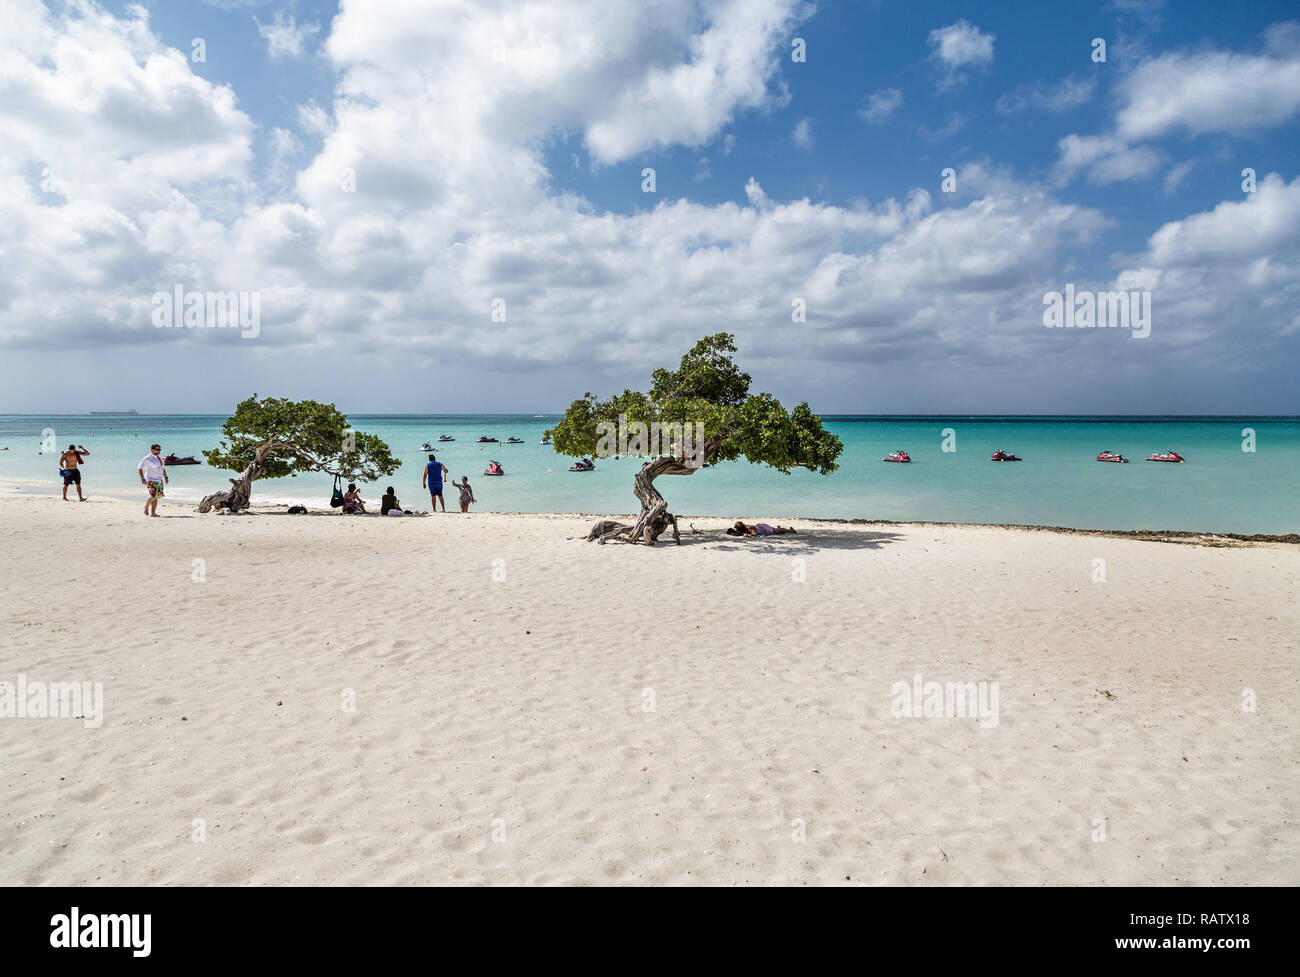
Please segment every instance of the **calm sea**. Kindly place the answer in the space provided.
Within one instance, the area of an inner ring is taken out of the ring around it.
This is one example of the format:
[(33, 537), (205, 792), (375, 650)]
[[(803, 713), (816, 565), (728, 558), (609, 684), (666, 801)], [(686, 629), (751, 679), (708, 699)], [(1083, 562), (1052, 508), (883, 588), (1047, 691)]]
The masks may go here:
[[(723, 517), (810, 517), (1034, 524), (1113, 529), (1175, 529), (1277, 534), (1300, 531), (1300, 418), (826, 417), (827, 426), (845, 442), (840, 470), (828, 477), (797, 471), (788, 476), (743, 462), (710, 468), (688, 477), (665, 477), (656, 482), (675, 512)], [(364, 498), (377, 498), (389, 483), (408, 507), (428, 508), (419, 482), (426, 454), (419, 446), (445, 433), (457, 440), (434, 447), (455, 478), (469, 474), (481, 511), (634, 512), (631, 477), (641, 462), (629, 459), (597, 459), (597, 472), (569, 473), (570, 461), (537, 442), (558, 416), (518, 415), (351, 416), (354, 427), (384, 438), (404, 464), (392, 478), (362, 488)], [(0, 466), (0, 493), (57, 494), (57, 454), (72, 441), (91, 449), (82, 487), (90, 495), (141, 496), (136, 467), (152, 441), (181, 456), (216, 446), (224, 416), (157, 415), (105, 417), (0, 415)], [(332, 482), (327, 475), (255, 482), (255, 503), (325, 505)], [(168, 501), (190, 503), (225, 485), (231, 474), (203, 466), (171, 468)], [(1188, 460), (1184, 465), (1145, 463), (1148, 453), (1174, 449)], [(1097, 463), (1094, 457), (1105, 448), (1132, 459), (1129, 465)], [(1025, 459), (1019, 464), (991, 463), (989, 454), (1000, 447)], [(885, 464), (880, 459), (897, 447), (911, 453), (912, 464)], [(474, 443), (479, 435), (524, 438), (520, 445)], [(482, 476), (492, 458), (503, 463), (504, 477)], [(56, 447), (53, 454), (40, 453), (44, 438)]]

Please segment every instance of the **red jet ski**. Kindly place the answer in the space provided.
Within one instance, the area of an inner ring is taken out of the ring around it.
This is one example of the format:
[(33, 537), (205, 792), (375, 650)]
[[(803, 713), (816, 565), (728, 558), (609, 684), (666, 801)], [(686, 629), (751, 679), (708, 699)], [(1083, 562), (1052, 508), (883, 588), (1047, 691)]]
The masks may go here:
[(498, 439), (491, 437), (484, 436), (480, 436), (477, 440), (478, 443), (498, 443)]
[(1023, 459), (1013, 454), (999, 449), (990, 456), (990, 461), (1009, 462), (1018, 462)]
[(891, 453), (881, 460), (886, 462), (907, 463), (911, 461), (910, 456), (904, 451), (900, 449)]
[(1173, 451), (1169, 451), (1164, 453), (1155, 453), (1147, 457), (1145, 460), (1151, 462), (1160, 462), (1181, 463), (1185, 461), (1182, 456)]
[(495, 461), (490, 461), (489, 466), (485, 469), (484, 474), (486, 476), (500, 476), (505, 474), (499, 462)]
[(197, 465), (202, 463), (192, 456), (179, 457), (173, 454), (168, 454), (164, 460), (164, 464), (170, 466)]
[(1107, 450), (1100, 452), (1096, 459), (1098, 462), (1128, 463), (1129, 460), (1121, 455)]
[(595, 471), (594, 463), (585, 457), (570, 467), (568, 471), (575, 472)]

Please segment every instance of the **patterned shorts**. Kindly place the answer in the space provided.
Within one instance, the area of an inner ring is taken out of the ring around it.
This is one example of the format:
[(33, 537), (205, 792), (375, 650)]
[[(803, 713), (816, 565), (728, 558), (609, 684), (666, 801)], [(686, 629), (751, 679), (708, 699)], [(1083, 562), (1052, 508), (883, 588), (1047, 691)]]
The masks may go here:
[(156, 481), (149, 481), (147, 486), (150, 499), (156, 499), (164, 496), (164, 483)]

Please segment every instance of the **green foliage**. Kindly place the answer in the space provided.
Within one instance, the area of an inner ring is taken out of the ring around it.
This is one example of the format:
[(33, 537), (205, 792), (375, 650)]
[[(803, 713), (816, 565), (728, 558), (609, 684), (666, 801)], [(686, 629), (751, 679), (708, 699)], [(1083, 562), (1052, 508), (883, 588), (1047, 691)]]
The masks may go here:
[(706, 463), (744, 459), (752, 463), (767, 464), (787, 474), (796, 464), (826, 475), (835, 470), (843, 447), (841, 441), (827, 431), (805, 401), (789, 411), (769, 394), (749, 394), (750, 376), (739, 369), (731, 359), (736, 350), (732, 334), (720, 333), (700, 339), (682, 359), (677, 370), (654, 369), (649, 393), (628, 390), (601, 400), (588, 393), (573, 402), (551, 434), (556, 452), (573, 457), (596, 454), (600, 424), (636, 423), (703, 423), (706, 445)]
[(340, 476), (347, 481), (373, 481), (396, 471), (402, 462), (393, 458), (388, 445), (376, 436), (348, 429), (347, 417), (331, 405), (310, 401), (297, 402), (278, 398), (259, 399), (257, 393), (239, 404), (234, 414), (222, 425), (224, 439), (218, 448), (202, 452), (209, 464), (216, 468), (241, 472), (256, 462), (259, 449), (264, 449), (256, 477), (278, 478), (317, 471)]

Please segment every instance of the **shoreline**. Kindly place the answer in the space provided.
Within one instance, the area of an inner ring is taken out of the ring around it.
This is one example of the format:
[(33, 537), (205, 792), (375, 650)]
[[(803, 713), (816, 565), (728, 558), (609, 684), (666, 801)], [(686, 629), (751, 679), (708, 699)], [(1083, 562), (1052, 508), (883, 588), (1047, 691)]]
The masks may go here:
[[(1215, 535), (1234, 540), (1289, 542), (1300, 533), (1300, 518), (1286, 488), (1300, 463), (1300, 422), (1285, 415), (1257, 416), (1258, 448), (1237, 439), (1247, 424), (1205, 423), (1206, 415), (1150, 415), (1148, 424), (1125, 424), (1130, 415), (1079, 415), (1081, 423), (1052, 425), (1048, 415), (908, 415), (826, 415), (846, 446), (838, 472), (824, 479), (797, 469), (785, 476), (768, 468), (723, 464), (689, 481), (680, 493), (675, 483), (659, 483), (671, 510), (699, 518), (730, 518), (758, 510), (823, 521), (1010, 526), (1071, 532), (1170, 537)], [(639, 463), (614, 458), (595, 475), (564, 475), (570, 461), (537, 444), (546, 420), (492, 421), (509, 415), (378, 414), (356, 422), (389, 445), (401, 469), (361, 486), (367, 499), (392, 482), (405, 503), (423, 506), (418, 489), (424, 453), (413, 446), (443, 430), (455, 436), (454, 444), (432, 444), (455, 478), (468, 473), (484, 507), (503, 512), (551, 512), (637, 509), (631, 480)], [(80, 436), (92, 451), (83, 487), (94, 495), (133, 501), (141, 491), (133, 468), (150, 437), (184, 457), (220, 438), (216, 415), (153, 415), (135, 426), (49, 419), (48, 427)], [(0, 459), (0, 489), (58, 496), (61, 480), (21, 440), (42, 426), (12, 421), (4, 428), (14, 449)], [(326, 507), (332, 487), (328, 475), (304, 473), (295, 479), (258, 480), (254, 487), (254, 505)], [(227, 487), (232, 473), (205, 463), (200, 466), (168, 469), (173, 479), (162, 505), (197, 503), (204, 495)], [(1122, 448), (1134, 463), (1158, 446), (1176, 447), (1189, 458), (1189, 465), (1095, 464), (1098, 445)], [(961, 440), (962, 452), (944, 452), (932, 439), (941, 429), (904, 419), (944, 418)], [(985, 464), (990, 447), (1010, 443), (1026, 459), (1022, 466)], [(478, 482), (485, 460), (509, 449), (518, 454), (500, 458), (511, 477)], [(508, 449), (474, 443), (483, 432), (502, 438), (508, 430), (526, 442)], [(913, 448), (911, 465), (878, 464), (894, 446)]]
[[(1187, 542), (1211, 545), (1220, 540), (1235, 543), (1272, 543), (1300, 545), (1300, 533), (1274, 534), (1244, 534), (1220, 531), (1173, 529), (1104, 529), (1035, 524), (960, 522), (925, 520), (884, 520), (880, 519), (766, 515), (762, 517), (693, 513), (675, 513), (680, 525), (686, 520), (716, 519), (733, 521), (738, 518), (746, 521), (779, 519), (782, 524), (797, 523), (855, 526), (896, 527), (927, 527), (1000, 529), (1157, 542)], [(469, 512), (473, 516), (496, 516), (634, 521), (637, 514), (626, 512), (481, 510)], [(288, 515), (282, 510), (290, 504), (308, 504), (299, 499), (291, 502), (253, 505), (247, 515)], [(62, 502), (60, 491), (56, 486), (49, 494), (14, 492), (0, 489), (0, 500), (46, 498)], [(88, 503), (102, 500), (143, 505), (143, 500), (107, 491), (86, 499)], [(168, 500), (165, 496), (161, 508), (186, 507), (197, 510), (197, 501)], [(308, 506), (308, 515), (317, 516), (338, 514), (333, 510), (317, 504)], [(411, 509), (409, 516), (424, 516), (426, 511)], [(447, 515), (462, 515), (452, 507)], [(225, 516), (229, 513), (208, 513), (214, 516)], [(691, 530), (682, 526), (683, 536)], [(670, 546), (672, 540), (660, 540)]]

